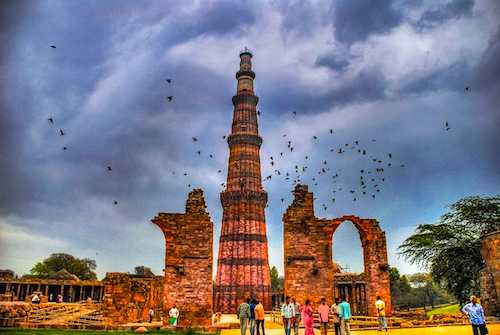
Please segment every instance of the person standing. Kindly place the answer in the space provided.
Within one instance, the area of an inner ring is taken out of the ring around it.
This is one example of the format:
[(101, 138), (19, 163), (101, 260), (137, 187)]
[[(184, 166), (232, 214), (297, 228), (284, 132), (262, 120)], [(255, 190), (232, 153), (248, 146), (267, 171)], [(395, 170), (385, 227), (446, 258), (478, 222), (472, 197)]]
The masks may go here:
[(341, 334), (342, 335), (350, 335), (350, 329), (349, 322), (352, 315), (349, 303), (346, 301), (345, 297), (342, 297), (341, 300), (342, 302), (338, 305), (340, 322)]
[(176, 305), (172, 305), (174, 306), (169, 310), (169, 317), (170, 317), (169, 321), (169, 325), (176, 327), (178, 322), (179, 312), (179, 311), (176, 307)]
[(154, 316), (154, 311), (151, 307), (148, 312), (149, 319), (149, 323), (152, 323)]
[(262, 331), (262, 335), (265, 335), (264, 320), (265, 322), (265, 311), (263, 305), (259, 302), (257, 301), (255, 308), (255, 315), (256, 323), (257, 335), (260, 335), (260, 327)]
[(321, 298), (320, 305), (318, 306), (318, 310), (320, 325), (321, 334), (323, 335), (327, 335), (328, 333), (329, 313), (330, 309), (328, 305), (326, 303), (326, 298), (322, 297), (324, 298)]
[(303, 305), (301, 311), (302, 315), (301, 315), (305, 330), (305, 334), (303, 335), (314, 335), (314, 331), (313, 326), (314, 325), (313, 318), (313, 310), (310, 304), (310, 300), (308, 298), (305, 302), (305, 305)]
[(256, 323), (255, 314), (256, 300), (254, 299), (252, 299), (249, 304), (250, 312), (249, 324), (250, 332), (251, 335), (254, 335)]
[(283, 322), (284, 329), (285, 331), (285, 335), (291, 335), (291, 325), (293, 320), (292, 320), (295, 314), (294, 311), (294, 306), (291, 304), (289, 296), (286, 296), (285, 301), (286, 302), (282, 304), (281, 309), (281, 314)]
[(381, 329), (385, 329), (386, 333), (388, 330), (387, 325), (387, 321), (385, 311), (385, 302), (382, 300), (380, 296), (377, 296), (377, 301), (376, 299), (375, 306), (377, 311), (378, 321), (378, 330), (381, 331), (383, 330)]
[(466, 304), (462, 309), (462, 312), (467, 315), (471, 323), (474, 335), (483, 335), (488, 334), (488, 331), (486, 325), (483, 307), (479, 304), (476, 296), (471, 296), (470, 303)]
[(291, 298), (291, 301), (294, 308), (294, 315), (293, 323), (294, 335), (298, 335), (299, 333), (299, 327), (301, 319), (301, 316), (300, 305), (296, 302), (295, 298)]
[(40, 298), (37, 293), (35, 293), (32, 298), (31, 300), (32, 304), (40, 304)]
[(338, 304), (340, 303), (339, 299), (336, 299), (332, 305), (330, 310), (331, 312), (333, 324), (335, 335), (340, 335), (340, 324), (339, 311)]
[(250, 307), (249, 302), (250, 304), (250, 300), (249, 298), (244, 302), (243, 302), (238, 306), (237, 311), (237, 318), (239, 319), (240, 323), (240, 327), (241, 335), (246, 335), (246, 332), (250, 315)]

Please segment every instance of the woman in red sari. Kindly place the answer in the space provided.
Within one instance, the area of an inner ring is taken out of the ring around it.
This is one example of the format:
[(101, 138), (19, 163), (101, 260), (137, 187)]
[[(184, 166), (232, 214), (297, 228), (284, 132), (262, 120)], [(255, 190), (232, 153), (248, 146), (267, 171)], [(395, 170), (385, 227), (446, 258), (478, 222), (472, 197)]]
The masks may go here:
[(310, 301), (308, 298), (305, 302), (304, 306), (302, 306), (301, 313), (302, 319), (305, 329), (305, 335), (314, 335), (313, 322), (313, 310), (311, 306), (310, 305)]

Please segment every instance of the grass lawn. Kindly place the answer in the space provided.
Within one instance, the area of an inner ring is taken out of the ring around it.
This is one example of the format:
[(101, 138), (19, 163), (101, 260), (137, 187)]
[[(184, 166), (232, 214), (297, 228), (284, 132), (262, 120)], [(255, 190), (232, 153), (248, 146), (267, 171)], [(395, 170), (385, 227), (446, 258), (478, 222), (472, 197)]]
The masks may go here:
[[(0, 334), (13, 335), (76, 335), (95, 335), (118, 334), (136, 334), (132, 331), (119, 331), (89, 330), (82, 330), (60, 329), (31, 329), (9, 328), (0, 328)], [(147, 334), (179, 335), (194, 335), (199, 333), (191, 332), (179, 332), (160, 330), (151, 330)]]
[(459, 304), (452, 304), (454, 305), (450, 305), (434, 309), (428, 312), (427, 311), (427, 316), (430, 317), (434, 315), (445, 314), (451, 314), (460, 312), (460, 308)]

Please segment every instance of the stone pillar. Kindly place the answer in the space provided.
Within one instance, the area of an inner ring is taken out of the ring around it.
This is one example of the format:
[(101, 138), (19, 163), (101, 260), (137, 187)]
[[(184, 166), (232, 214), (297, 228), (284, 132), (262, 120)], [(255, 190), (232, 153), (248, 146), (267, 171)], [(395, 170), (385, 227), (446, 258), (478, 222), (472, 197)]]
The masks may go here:
[(228, 137), (229, 153), (228, 171), (226, 188), (220, 195), (221, 203), (223, 208), (222, 225), (220, 238), (215, 291), (215, 308), (217, 312), (234, 313), (238, 305), (246, 299), (252, 296), (258, 299), (268, 311), (272, 306), (270, 274), (268, 255), (268, 245), (265, 218), (265, 209), (267, 202), (267, 194), (262, 186), (260, 159), (260, 148), (263, 140), (259, 135), (256, 106), (259, 99), (254, 93), (253, 84), (255, 74), (252, 69), (252, 53), (248, 50), (244, 50), (240, 55), (240, 70), (236, 73), (237, 85), (237, 93), (232, 99), (234, 109), (231, 133)]
[(481, 304), (483, 305), (486, 315), (491, 316), (500, 316), (500, 231), (496, 231), (488, 234), (482, 237), (482, 248), (481, 252), (485, 265), (484, 269), (480, 272), (481, 294)]
[(212, 279), (213, 257), (213, 225), (206, 208), (202, 189), (195, 189), (188, 195), (185, 214), (176, 214), (160, 213), (152, 220), (164, 233), (166, 244), (164, 289), (163, 294), (163, 322), (166, 327), (168, 319), (168, 312), (172, 306), (176, 305), (180, 312), (179, 325), (188, 327), (199, 326), (207, 327), (211, 325), (213, 310), (213, 283)]

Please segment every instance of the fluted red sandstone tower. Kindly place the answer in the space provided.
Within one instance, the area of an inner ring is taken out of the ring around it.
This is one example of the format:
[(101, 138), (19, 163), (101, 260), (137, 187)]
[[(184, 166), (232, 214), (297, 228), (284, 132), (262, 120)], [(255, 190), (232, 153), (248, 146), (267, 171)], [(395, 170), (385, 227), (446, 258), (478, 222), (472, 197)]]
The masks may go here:
[(259, 98), (254, 95), (253, 82), (255, 75), (251, 65), (252, 53), (246, 49), (240, 53), (240, 70), (236, 73), (237, 85), (237, 93), (232, 99), (234, 109), (232, 131), (228, 139), (230, 154), (226, 189), (220, 194), (223, 211), (221, 234), (219, 242), (219, 248), (215, 295), (215, 311), (234, 313), (237, 307), (245, 298), (253, 296), (263, 303), (266, 309), (271, 309), (271, 288), (265, 218), (265, 209), (267, 202), (267, 193), (262, 189), (260, 159), (260, 148), (262, 140), (258, 133), (258, 127), (256, 107)]

